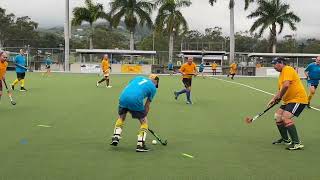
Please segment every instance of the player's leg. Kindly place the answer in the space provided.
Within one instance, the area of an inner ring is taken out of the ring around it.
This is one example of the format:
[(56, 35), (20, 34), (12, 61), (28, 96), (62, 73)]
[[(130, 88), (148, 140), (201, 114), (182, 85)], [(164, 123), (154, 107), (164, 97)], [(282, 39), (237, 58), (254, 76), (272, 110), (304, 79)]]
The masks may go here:
[(15, 85), (20, 81), (20, 73), (16, 73), (17, 78), (12, 82), (11, 87), (13, 91), (15, 89)]
[(282, 118), (283, 121), (286, 127), (291, 138), (292, 142), (287, 148), (289, 150), (294, 150), (301, 149), (305, 146), (303, 145), (302, 145), (299, 138), (297, 129), (293, 119), (294, 116), (298, 117), (300, 114), (304, 109), (306, 105), (304, 104), (294, 103), (290, 103), (286, 105), (285, 110), (283, 113)]
[(117, 120), (116, 121), (114, 129), (114, 133), (111, 140), (111, 144), (109, 145), (117, 146), (121, 138), (121, 135), (124, 124), (128, 110), (129, 109), (119, 107), (118, 112), (119, 116)]
[(146, 147), (146, 138), (148, 130), (148, 122), (147, 117), (142, 117), (144, 118), (139, 118), (140, 125), (139, 134), (138, 132), (137, 146), (136, 151), (139, 152), (146, 152), (150, 150)]
[(25, 73), (21, 73), (20, 79), (21, 85), (20, 91), (24, 91), (22, 92), (26, 91), (25, 86)]
[(231, 79), (234, 80), (235, 73), (232, 73), (231, 75)]
[(105, 76), (106, 80), (106, 86), (107, 88), (111, 88), (113, 86), (110, 86), (110, 78), (108, 73), (108, 76)]
[(192, 79), (189, 79), (189, 82), (187, 83), (186, 94), (187, 100), (187, 104), (192, 104), (191, 97), (191, 91)]
[(185, 88), (177, 92), (175, 90), (174, 94), (176, 101), (178, 99), (179, 95), (183, 94), (187, 92), (188, 84), (188, 78), (183, 78), (182, 81), (185, 87)]
[(284, 144), (289, 145), (291, 142), (290, 138), (289, 140), (287, 129), (282, 119), (282, 115), (284, 111), (282, 108), (284, 108), (284, 106), (281, 106), (280, 109), (278, 109), (275, 113), (274, 117), (276, 124), (277, 127), (279, 131), (281, 138), (271, 143), (274, 144)]
[(312, 99), (315, 94), (316, 90), (318, 86), (319, 82), (318, 80), (312, 80), (310, 83), (309, 90), (308, 103), (307, 107), (308, 105), (308, 108), (310, 108), (310, 104)]
[(0, 100), (1, 102), (2, 93), (3, 95), (2, 91), (3, 87), (2, 86), (2, 80), (0, 80)]

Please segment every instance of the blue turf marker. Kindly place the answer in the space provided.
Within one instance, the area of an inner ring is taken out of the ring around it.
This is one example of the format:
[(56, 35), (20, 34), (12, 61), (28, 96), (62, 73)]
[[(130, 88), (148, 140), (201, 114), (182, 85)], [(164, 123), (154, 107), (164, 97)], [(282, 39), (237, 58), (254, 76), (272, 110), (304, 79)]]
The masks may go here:
[(20, 142), (20, 144), (24, 145), (28, 143), (29, 142), (25, 139), (22, 139)]

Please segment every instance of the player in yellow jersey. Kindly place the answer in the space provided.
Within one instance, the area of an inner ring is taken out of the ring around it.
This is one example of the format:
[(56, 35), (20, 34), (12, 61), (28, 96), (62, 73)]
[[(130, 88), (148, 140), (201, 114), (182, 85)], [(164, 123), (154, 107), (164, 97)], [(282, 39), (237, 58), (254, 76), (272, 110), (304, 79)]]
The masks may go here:
[(232, 63), (230, 66), (230, 70), (228, 76), (227, 76), (228, 78), (231, 74), (231, 78), (233, 81), (235, 74), (236, 76), (237, 70), (237, 64), (236, 63)]
[[(283, 105), (277, 110), (274, 117), (275, 117), (276, 124), (280, 133), (281, 138), (272, 144), (285, 144), (290, 145), (286, 148), (289, 150), (293, 150), (302, 149), (304, 146), (301, 144), (293, 118), (299, 116), (304, 109), (308, 103), (308, 97), (303, 85), (298, 74), (291, 66), (287, 66), (284, 58), (275, 58), (272, 62), (276, 71), (280, 72), (278, 83), (278, 91), (269, 103), (269, 106), (278, 102), (283, 101)], [(289, 139), (288, 133), (292, 139)]]
[(7, 58), (8, 58), (7, 53), (6, 53), (2, 51), (0, 51), (0, 101), (1, 99), (3, 86), (2, 88), (2, 81), (5, 80), (5, 76), (8, 65)]
[(216, 70), (218, 65), (217, 65), (215, 61), (211, 64), (212, 70), (213, 75), (216, 75)]
[(109, 61), (108, 55), (107, 54), (105, 55), (104, 56), (101, 63), (101, 67), (103, 74), (104, 77), (99, 81), (97, 82), (96, 86), (98, 87), (102, 82), (106, 81), (106, 86), (107, 88), (111, 88), (113, 86), (110, 86), (110, 80), (109, 75), (110, 77), (110, 71), (111, 67)]
[(186, 93), (187, 100), (187, 104), (192, 104), (191, 97), (191, 90), (192, 80), (192, 76), (196, 76), (197, 74), (196, 65), (197, 64), (193, 63), (193, 58), (191, 57), (189, 57), (187, 61), (187, 63), (183, 64), (179, 70), (179, 71), (182, 75), (182, 81), (185, 87), (186, 88), (178, 92), (174, 92), (175, 98), (177, 100), (179, 96), (180, 95)]

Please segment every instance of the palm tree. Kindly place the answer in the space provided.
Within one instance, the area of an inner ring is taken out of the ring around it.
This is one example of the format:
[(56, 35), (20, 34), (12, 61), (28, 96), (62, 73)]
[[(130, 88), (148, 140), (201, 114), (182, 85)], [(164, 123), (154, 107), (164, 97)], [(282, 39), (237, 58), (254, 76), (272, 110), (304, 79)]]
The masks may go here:
[(153, 23), (151, 19), (151, 14), (154, 8), (154, 4), (150, 2), (143, 0), (114, 0), (109, 4), (111, 5), (111, 9), (110, 13), (112, 17), (112, 21), (113, 27), (117, 27), (119, 24), (121, 19), (124, 17), (124, 22), (126, 26), (130, 33), (130, 50), (134, 50), (134, 35), (136, 28), (138, 24), (142, 26), (146, 25), (150, 28), (152, 27)]
[[(233, 62), (234, 61), (235, 45), (235, 37), (234, 28), (235, 30), (234, 23), (234, 8), (235, 2), (234, 0), (230, 0), (229, 2), (230, 18), (230, 56), (229, 63)], [(245, 10), (250, 6), (248, 5), (256, 0), (244, 0), (245, 2)], [(209, 0), (209, 3), (213, 6), (217, 1), (218, 0)]]
[(179, 34), (180, 32), (184, 33), (188, 31), (188, 25), (186, 20), (183, 16), (180, 10), (180, 9), (184, 7), (188, 7), (191, 5), (191, 1), (187, 0), (161, 0), (156, 3), (158, 4), (162, 4), (160, 8), (157, 16), (155, 22), (155, 30), (158, 32), (163, 32), (168, 33), (170, 37), (169, 40), (169, 62), (172, 62), (173, 52), (173, 39), (175, 34)]
[(74, 18), (72, 20), (72, 25), (77, 26), (82, 24), (82, 22), (88, 22), (90, 25), (90, 34), (89, 38), (90, 44), (90, 49), (93, 49), (93, 38), (94, 30), (93, 23), (97, 21), (99, 19), (105, 19), (109, 21), (110, 20), (109, 16), (105, 13), (103, 9), (103, 5), (98, 3), (96, 4), (93, 3), (92, 0), (85, 0), (85, 7), (77, 7), (73, 9), (73, 14)]
[(279, 0), (268, 0), (266, 1), (259, 1), (257, 9), (249, 15), (248, 14), (248, 18), (257, 18), (255, 22), (253, 24), (250, 30), (252, 32), (253, 32), (260, 27), (259, 33), (260, 37), (264, 32), (265, 30), (269, 28), (270, 30), (270, 44), (272, 48), (272, 52), (276, 54), (277, 34), (277, 26), (278, 24), (279, 28), (278, 34), (280, 34), (282, 31), (285, 24), (288, 24), (291, 29), (295, 31), (297, 29), (295, 25), (295, 23), (300, 22), (300, 18), (292, 12), (290, 11), (289, 13), (289, 8), (290, 8), (289, 4), (284, 3)]

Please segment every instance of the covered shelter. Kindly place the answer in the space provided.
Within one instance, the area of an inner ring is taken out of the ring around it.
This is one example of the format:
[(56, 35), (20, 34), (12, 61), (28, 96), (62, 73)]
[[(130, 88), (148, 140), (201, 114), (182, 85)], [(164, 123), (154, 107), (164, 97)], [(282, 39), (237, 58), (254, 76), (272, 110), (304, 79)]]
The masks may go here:
[(79, 61), (82, 63), (86, 63), (86, 58), (85, 60), (84, 55), (97, 55), (101, 56), (104, 54), (108, 54), (110, 57), (111, 62), (113, 62), (115, 56), (120, 56), (125, 57), (132, 56), (136, 57), (145, 56), (151, 56), (152, 58), (152, 64), (154, 64), (155, 58), (154, 58), (157, 54), (157, 52), (155, 51), (151, 51), (135, 50), (109, 49), (76, 49), (76, 53), (79, 54)]

